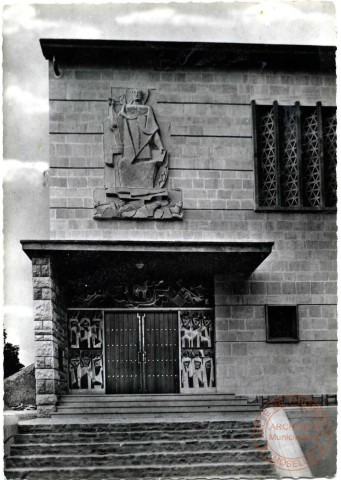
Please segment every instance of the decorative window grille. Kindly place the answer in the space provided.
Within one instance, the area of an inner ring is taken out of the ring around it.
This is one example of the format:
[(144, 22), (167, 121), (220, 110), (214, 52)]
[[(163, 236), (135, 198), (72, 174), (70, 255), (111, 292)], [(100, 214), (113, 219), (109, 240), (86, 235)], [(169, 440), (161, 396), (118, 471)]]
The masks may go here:
[(257, 105), (253, 100), (252, 105), (253, 110), (256, 202), (256, 209), (261, 210), (332, 210), (336, 209), (337, 193), (336, 170), (336, 107), (323, 107), (319, 101), (314, 107), (302, 107), (298, 102), (293, 106), (280, 106), (275, 102), (271, 105)]
[(336, 165), (336, 111), (332, 108), (326, 108), (323, 112), (323, 148), (325, 159), (325, 173), (326, 195), (326, 205), (330, 207), (335, 206), (337, 199)]

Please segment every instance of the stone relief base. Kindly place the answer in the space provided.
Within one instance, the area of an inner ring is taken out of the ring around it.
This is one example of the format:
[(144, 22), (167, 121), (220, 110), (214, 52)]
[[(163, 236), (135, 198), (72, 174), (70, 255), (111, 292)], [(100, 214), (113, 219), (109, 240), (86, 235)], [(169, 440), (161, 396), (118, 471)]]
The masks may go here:
[(181, 190), (154, 189), (138, 188), (125, 188), (121, 188), (107, 189), (103, 188), (94, 190), (94, 198), (95, 214), (93, 218), (105, 220), (114, 218), (123, 219), (127, 219), (131, 218), (136, 219), (171, 220), (180, 220), (183, 218), (182, 205), (182, 194)]

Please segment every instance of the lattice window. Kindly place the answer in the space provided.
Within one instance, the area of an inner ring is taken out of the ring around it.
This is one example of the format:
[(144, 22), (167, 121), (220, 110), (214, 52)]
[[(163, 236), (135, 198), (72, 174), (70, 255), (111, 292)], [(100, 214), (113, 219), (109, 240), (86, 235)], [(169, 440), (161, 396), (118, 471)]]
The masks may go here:
[(276, 138), (274, 114), (274, 109), (270, 108), (265, 110), (261, 118), (259, 139), (260, 145), (260, 168), (261, 170), (260, 175), (262, 179), (261, 183), (262, 187), (260, 194), (261, 204), (267, 206), (276, 206), (277, 184), (276, 153)]
[(326, 206), (332, 206), (336, 204), (337, 196), (336, 165), (337, 160), (336, 157), (336, 112), (331, 109), (327, 109), (324, 116), (323, 135), (323, 142), (325, 161), (325, 177), (326, 199)]
[(305, 196), (304, 200), (306, 205), (312, 207), (319, 207), (321, 203), (321, 192), (320, 169), (319, 133), (318, 130), (318, 115), (317, 108), (306, 112), (302, 120), (302, 154), (303, 176), (303, 182), (305, 186), (304, 192)]
[(267, 106), (261, 105), (252, 102), (253, 110), (254, 134), (256, 200), (257, 209), (266, 210), (313, 210), (336, 209), (336, 107), (322, 107), (319, 101), (315, 107), (301, 107), (298, 101), (294, 106), (279, 106), (277, 102)]
[(295, 108), (291, 107), (284, 107), (281, 111), (281, 129), (284, 133), (280, 138), (280, 150), (283, 152), (282, 157), (282, 191), (283, 205), (289, 207), (297, 206), (299, 203), (299, 168), (297, 150), (298, 152), (298, 133)]

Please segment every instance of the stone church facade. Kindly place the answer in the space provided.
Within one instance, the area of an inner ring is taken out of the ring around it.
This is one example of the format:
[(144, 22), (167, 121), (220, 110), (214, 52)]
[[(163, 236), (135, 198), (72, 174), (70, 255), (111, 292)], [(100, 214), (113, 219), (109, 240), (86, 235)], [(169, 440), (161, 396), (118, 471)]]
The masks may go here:
[(336, 394), (336, 101), (335, 48), (157, 42), (41, 40), (42, 51), (49, 64), (50, 146), (50, 238), (38, 241), (22, 240), (23, 249), (32, 260), (36, 354), (36, 379), (38, 414), (46, 417), (54, 411), (61, 394), (226, 393), (259, 397), (292, 393), (324, 396)]

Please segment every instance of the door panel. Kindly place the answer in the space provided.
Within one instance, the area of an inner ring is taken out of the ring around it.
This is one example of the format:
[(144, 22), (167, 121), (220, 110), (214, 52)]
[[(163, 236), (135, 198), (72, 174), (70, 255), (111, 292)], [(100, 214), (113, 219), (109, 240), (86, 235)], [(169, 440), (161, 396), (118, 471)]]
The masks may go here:
[(106, 390), (107, 393), (126, 393), (130, 394), (139, 393), (141, 388), (140, 381), (140, 370), (138, 362), (138, 321), (136, 313), (107, 313), (105, 321), (106, 337), (106, 377), (107, 375)]
[(107, 393), (126, 393), (130, 394), (139, 393), (177, 393), (179, 389), (179, 371), (178, 318), (177, 313), (150, 312), (146, 313), (128, 313), (107, 313), (105, 322), (106, 334), (106, 355)]
[(169, 312), (149, 312), (145, 314), (145, 348), (146, 356), (145, 370), (146, 380), (145, 384), (147, 393), (177, 393), (179, 390), (179, 363), (178, 340), (178, 318), (177, 313)]

